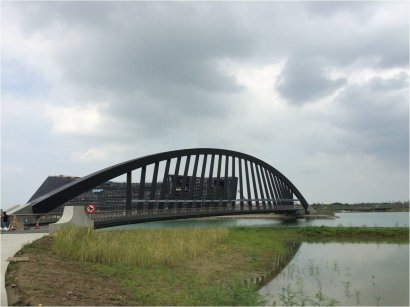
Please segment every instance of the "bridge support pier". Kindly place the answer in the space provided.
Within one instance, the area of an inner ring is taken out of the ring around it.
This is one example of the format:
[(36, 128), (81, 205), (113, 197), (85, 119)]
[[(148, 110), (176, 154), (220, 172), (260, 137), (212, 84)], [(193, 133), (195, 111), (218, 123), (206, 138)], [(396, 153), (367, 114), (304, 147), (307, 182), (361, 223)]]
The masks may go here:
[(55, 223), (49, 225), (49, 233), (51, 234), (56, 232), (62, 228), (67, 226), (86, 227), (90, 227), (88, 226), (94, 227), (94, 221), (92, 220), (86, 215), (82, 206), (65, 206), (64, 209), (63, 214), (59, 221)]

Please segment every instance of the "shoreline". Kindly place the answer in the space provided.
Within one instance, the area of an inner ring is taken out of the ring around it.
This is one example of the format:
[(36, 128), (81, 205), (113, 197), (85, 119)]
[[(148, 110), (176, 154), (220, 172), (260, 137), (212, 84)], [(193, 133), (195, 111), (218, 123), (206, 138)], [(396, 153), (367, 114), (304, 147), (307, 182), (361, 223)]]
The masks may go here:
[(338, 218), (340, 217), (335, 216), (320, 214), (305, 214), (291, 215), (275, 214), (271, 214), (267, 213), (269, 214), (262, 214), (254, 215), (256, 214), (250, 215), (252, 214), (246, 215), (235, 215), (217, 216), (198, 218), (193, 218), (190, 220), (213, 220), (236, 219), (241, 218), (246, 219), (265, 219), (282, 220), (305, 219), (320, 219), (333, 220)]
[[(294, 249), (304, 242), (389, 242), (408, 245), (408, 228), (404, 227), (377, 228), (357, 227), (346, 227), (338, 228), (317, 226), (297, 228), (230, 228), (229, 241), (214, 246), (199, 257), (187, 258), (178, 265), (152, 266), (94, 263), (56, 256), (54, 248), (54, 236), (47, 236), (18, 252), (18, 256), (29, 257), (30, 261), (15, 263), (7, 273), (6, 282), (10, 305), (75, 305), (141, 305), (163, 305), (173, 300), (171, 305), (260, 305), (256, 294), (259, 287), (276, 276), (291, 259)], [(53, 293), (49, 291), (49, 276), (53, 276)], [(226, 276), (230, 276), (235, 283), (227, 282)], [(122, 284), (124, 280), (129, 282), (130, 287)], [(174, 296), (176, 289), (183, 295)], [(101, 242), (112, 242), (103, 238)], [(289, 241), (295, 244), (289, 247)], [(159, 278), (163, 283), (158, 285)], [(160, 294), (154, 296), (153, 291)], [(139, 293), (137, 298), (134, 293)]]

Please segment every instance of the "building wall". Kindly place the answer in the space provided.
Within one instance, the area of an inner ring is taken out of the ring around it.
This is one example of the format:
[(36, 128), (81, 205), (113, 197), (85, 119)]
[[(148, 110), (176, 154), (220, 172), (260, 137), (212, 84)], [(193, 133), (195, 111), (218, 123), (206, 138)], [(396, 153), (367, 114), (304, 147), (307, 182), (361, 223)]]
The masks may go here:
[[(132, 183), (132, 208), (152, 208), (157, 206), (161, 207), (172, 207), (177, 206), (181, 208), (185, 207), (200, 206), (199, 200), (215, 200), (215, 204), (207, 202), (208, 205), (217, 206), (227, 205), (227, 202), (220, 202), (217, 200), (235, 200), (237, 191), (238, 179), (237, 177), (220, 178), (219, 181), (215, 178), (210, 179), (205, 177), (201, 194), (200, 178), (187, 176), (186, 185), (182, 186), (183, 180), (183, 176), (178, 176), (174, 184), (174, 175), (169, 175), (165, 183), (157, 182), (154, 199), (156, 200), (167, 200), (171, 199), (182, 200), (187, 200), (184, 202), (173, 203), (158, 202), (160, 203), (148, 202), (141, 202), (141, 199), (146, 200), (150, 200), (152, 183), (145, 183), (144, 194), (141, 198), (139, 194), (140, 183)], [(96, 204), (98, 210), (109, 210), (119, 206), (125, 206), (126, 194), (126, 183), (112, 182), (107, 182), (99, 186), (95, 187), (89, 191), (78, 196), (54, 210), (52, 212), (62, 212), (64, 205), (85, 205), (91, 202)], [(161, 193), (164, 186), (165, 192), (163, 199), (161, 199)], [(172, 198), (172, 191), (175, 183), (175, 190)], [(192, 193), (192, 198), (190, 195), (190, 190)], [(194, 199), (199, 202), (193, 202)]]

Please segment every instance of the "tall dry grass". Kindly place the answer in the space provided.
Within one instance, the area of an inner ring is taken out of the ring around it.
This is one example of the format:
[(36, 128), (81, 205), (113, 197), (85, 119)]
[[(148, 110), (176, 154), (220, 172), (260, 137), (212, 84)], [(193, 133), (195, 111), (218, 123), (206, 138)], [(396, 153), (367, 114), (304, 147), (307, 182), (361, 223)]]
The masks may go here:
[(56, 233), (54, 239), (54, 246), (57, 252), (61, 254), (77, 260), (89, 262), (113, 264), (116, 263), (129, 264), (133, 264), (150, 267), (157, 266), (171, 266), (185, 260), (193, 258), (215, 245), (224, 241), (228, 235), (228, 230), (225, 228), (191, 228), (135, 230), (98, 232), (91, 229), (83, 228), (67, 227)]

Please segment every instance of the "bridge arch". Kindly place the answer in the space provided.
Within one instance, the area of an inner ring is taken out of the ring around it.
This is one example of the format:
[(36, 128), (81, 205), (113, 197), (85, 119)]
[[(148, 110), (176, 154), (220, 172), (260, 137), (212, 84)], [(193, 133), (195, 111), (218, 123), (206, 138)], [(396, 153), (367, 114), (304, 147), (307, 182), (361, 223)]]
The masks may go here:
[[(247, 209), (258, 208), (293, 206), (294, 202), (299, 202), (307, 212), (308, 203), (291, 181), (271, 165), (257, 158), (244, 153), (224, 149), (202, 148), (193, 148), (163, 152), (134, 159), (108, 167), (76, 180), (33, 200), (28, 203), (34, 214), (47, 213), (78, 196), (114, 178), (125, 175), (127, 179), (125, 196), (122, 201), (127, 209), (131, 210), (133, 204), (140, 205), (157, 203), (159, 206), (182, 205), (192, 206), (216, 204), (222, 206), (235, 205), (249, 208)], [(137, 170), (140, 172), (138, 193), (133, 193), (132, 182), (132, 172)], [(147, 191), (146, 173), (147, 167), (153, 165), (152, 182), (148, 184), (151, 190)], [(163, 172), (159, 172), (159, 163), (166, 163)], [(174, 171), (170, 170), (171, 160), (175, 165)]]

